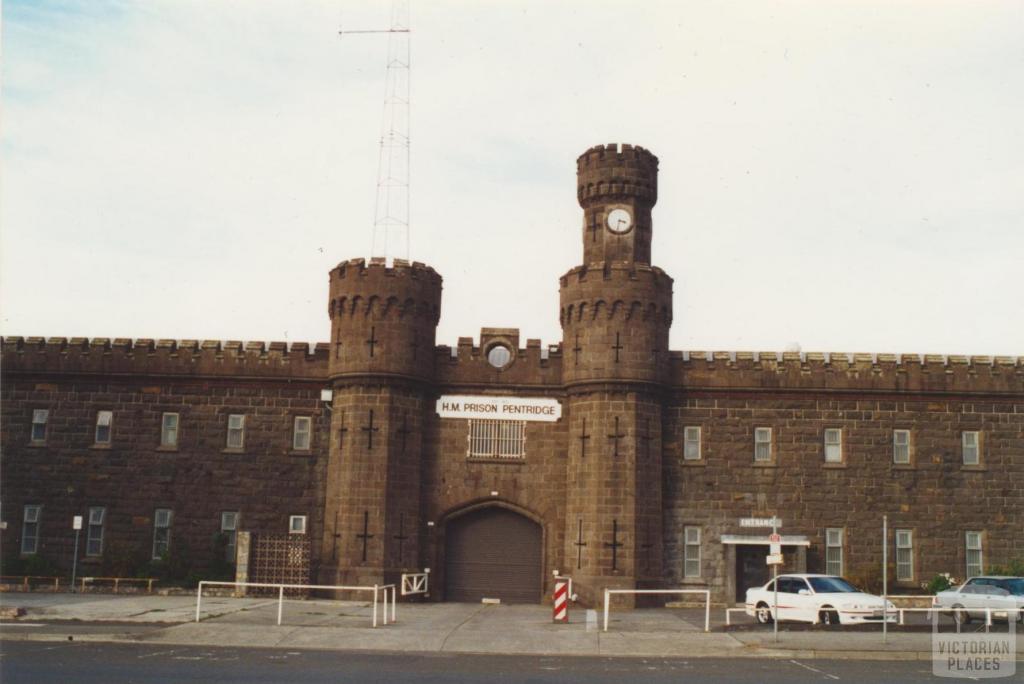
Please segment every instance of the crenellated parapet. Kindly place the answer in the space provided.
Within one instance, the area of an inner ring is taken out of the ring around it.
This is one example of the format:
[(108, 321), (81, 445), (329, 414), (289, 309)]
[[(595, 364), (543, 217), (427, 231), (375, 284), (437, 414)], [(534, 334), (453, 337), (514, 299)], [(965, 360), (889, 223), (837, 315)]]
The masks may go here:
[(560, 283), (560, 322), (563, 333), (563, 379), (568, 384), (584, 381), (609, 380), (643, 381), (660, 383), (664, 381), (668, 350), (668, 337), (673, 317), (672, 300), (673, 279), (660, 269), (643, 263), (605, 263), (596, 267), (586, 265), (574, 268), (562, 276)]
[(577, 194), (580, 205), (586, 209), (591, 203), (620, 198), (638, 198), (652, 206), (657, 202), (657, 187), (658, 157), (640, 146), (613, 144), (593, 146), (577, 158), (578, 185)]
[(1024, 399), (1024, 357), (849, 353), (843, 352), (720, 352), (686, 351), (671, 353), (671, 375), (673, 385), (686, 391), (713, 390), (840, 391), (964, 394), (1006, 394)]
[(328, 343), (318, 343), (312, 349), (308, 343), (223, 341), (217, 340), (196, 340), (63, 337), (48, 338), (8, 336), (1, 339), (3, 373), (28, 373), (41, 375), (59, 373), (110, 374), (149, 376), (206, 376), (285, 378), (326, 380), (329, 348)]
[(421, 263), (396, 259), (393, 266), (387, 267), (384, 258), (374, 258), (367, 262), (363, 259), (353, 259), (340, 264), (330, 272), (330, 292), (328, 310), (332, 326), (330, 364), (332, 377), (380, 374), (428, 380), (433, 376), (433, 350), (441, 306), (442, 278), (431, 268)]
[[(460, 337), (456, 347), (438, 346), (436, 352), (437, 384), (442, 387), (483, 388), (536, 388), (543, 391), (561, 391), (561, 349), (556, 345), (544, 347), (539, 339), (527, 339), (524, 347), (519, 344), (519, 329), (484, 328), (477, 344), (472, 337)], [(494, 366), (488, 359), (489, 352), (497, 345), (505, 347), (509, 353), (508, 361), (501, 367)]]

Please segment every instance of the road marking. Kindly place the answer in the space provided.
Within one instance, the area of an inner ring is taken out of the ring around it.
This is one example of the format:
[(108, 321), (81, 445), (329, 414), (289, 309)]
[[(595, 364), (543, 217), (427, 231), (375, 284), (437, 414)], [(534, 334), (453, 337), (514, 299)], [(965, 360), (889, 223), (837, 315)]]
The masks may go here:
[(790, 660), (790, 662), (803, 668), (816, 673), (821, 674), (826, 674), (820, 670), (805, 664), (799, 662), (795, 660)]
[(181, 649), (172, 649), (174, 650), (156, 652), (137, 656), (138, 659), (148, 658), (158, 656), (165, 655), (169, 655), (173, 653), (177, 652)]

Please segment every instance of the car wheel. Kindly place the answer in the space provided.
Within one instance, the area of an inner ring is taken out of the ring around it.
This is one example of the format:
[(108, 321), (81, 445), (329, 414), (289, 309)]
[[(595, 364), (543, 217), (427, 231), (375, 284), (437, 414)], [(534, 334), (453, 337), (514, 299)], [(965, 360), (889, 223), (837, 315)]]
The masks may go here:
[(953, 618), (955, 623), (959, 625), (965, 625), (971, 623), (971, 617), (968, 611), (967, 611), (960, 605), (955, 605), (953, 608)]
[(839, 613), (829, 607), (819, 612), (819, 622), (824, 625), (829, 626), (835, 626), (840, 624)]
[(755, 614), (756, 619), (759, 624), (771, 624), (773, 620), (770, 608), (767, 604), (762, 602), (756, 605)]

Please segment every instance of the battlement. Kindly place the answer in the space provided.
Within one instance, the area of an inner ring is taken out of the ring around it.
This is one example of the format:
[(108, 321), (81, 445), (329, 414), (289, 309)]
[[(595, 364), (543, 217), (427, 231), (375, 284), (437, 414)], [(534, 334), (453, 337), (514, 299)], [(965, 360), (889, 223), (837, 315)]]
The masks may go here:
[[(493, 385), (498, 387), (509, 385), (542, 385), (554, 388), (560, 386), (562, 353), (560, 345), (549, 345), (545, 347), (539, 339), (528, 338), (524, 347), (519, 346), (519, 330), (514, 328), (482, 328), (479, 343), (469, 336), (458, 337), (457, 346), (440, 345), (436, 347), (435, 356), (439, 384)], [(512, 346), (512, 361), (501, 370), (491, 366), (486, 354), (495, 343), (508, 347)]]
[(578, 202), (584, 207), (597, 200), (640, 198), (652, 205), (657, 202), (657, 185), (658, 157), (642, 147), (625, 144), (609, 144), (591, 147), (577, 159), (578, 191)]
[(439, 287), (442, 281), (441, 276), (431, 267), (421, 262), (412, 262), (402, 259), (394, 259), (392, 267), (387, 267), (384, 257), (373, 257), (368, 261), (363, 258), (354, 258), (339, 263), (337, 267), (329, 273), (332, 280), (336, 277), (341, 279), (354, 277), (367, 278), (406, 278), (426, 280)]
[(773, 389), (782, 391), (807, 389), (842, 390), (846, 389), (900, 392), (1008, 393), (1024, 398), (1024, 357), (915, 354), (824, 352), (734, 352), (674, 351), (669, 355), (674, 385), (689, 388)]
[(330, 296), (328, 308), (329, 317), (333, 319), (345, 316), (353, 317), (359, 315), (381, 320), (391, 317), (401, 319), (411, 315), (424, 320), (425, 324), (436, 325), (440, 317), (442, 278), (433, 268), (421, 263), (395, 259), (393, 267), (387, 267), (383, 258), (373, 258), (367, 263), (362, 257), (343, 262), (330, 272)]
[(8, 336), (0, 338), (3, 372), (62, 373), (98, 373), (152, 375), (285, 377), (317, 380), (326, 378), (330, 344), (318, 343), (311, 349), (309, 343), (273, 341), (269, 343), (240, 341), (108, 338), (56, 337), (52, 338)]
[(577, 283), (589, 282), (612, 283), (616, 281), (626, 281), (647, 283), (659, 290), (666, 290), (671, 293), (674, 280), (661, 268), (640, 262), (605, 262), (575, 266), (560, 277), (560, 287), (564, 288)]

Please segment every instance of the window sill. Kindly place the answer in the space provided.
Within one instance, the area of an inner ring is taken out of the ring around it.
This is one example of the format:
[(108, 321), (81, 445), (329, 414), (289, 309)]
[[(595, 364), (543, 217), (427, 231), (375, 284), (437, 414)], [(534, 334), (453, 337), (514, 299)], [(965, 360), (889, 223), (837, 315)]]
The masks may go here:
[(311, 449), (306, 450), (292, 450), (286, 453), (288, 456), (295, 457), (309, 457), (315, 455)]
[(112, 449), (112, 445), (108, 443), (106, 444), (92, 444), (89, 448), (93, 450), (108, 450)]
[(31, 441), (26, 445), (30, 448), (44, 448), (48, 445), (45, 441), (39, 442), (41, 441)]
[(755, 468), (777, 468), (779, 467), (777, 463), (773, 461), (763, 461), (759, 462), (755, 462), (751, 464)]
[(909, 463), (894, 463), (890, 465), (892, 470), (905, 471), (911, 471), (916, 470), (915, 464)]
[(688, 467), (706, 467), (707, 463), (705, 459), (701, 458), (702, 459), (692, 459), (688, 460), (684, 459), (681, 462), (682, 465)]
[[(705, 586), (708, 584), (707, 580), (701, 577), (685, 577), (680, 581), (684, 585), (698, 585)], [(679, 598), (680, 601), (687, 600), (684, 598)]]
[(960, 469), (961, 471), (972, 472), (983, 472), (987, 471), (987, 467), (983, 465), (978, 464), (976, 465), (962, 465)]
[(465, 460), (469, 463), (489, 463), (496, 464), (523, 465), (525, 462), (525, 457), (503, 457), (469, 456)]
[(244, 448), (225, 448), (221, 450), (221, 454), (245, 454), (246, 452)]
[(825, 469), (845, 469), (849, 466), (844, 462), (826, 462), (821, 466)]
[(176, 446), (158, 446), (154, 451), (161, 452), (166, 452), (171, 453), (178, 452), (179, 448)]

